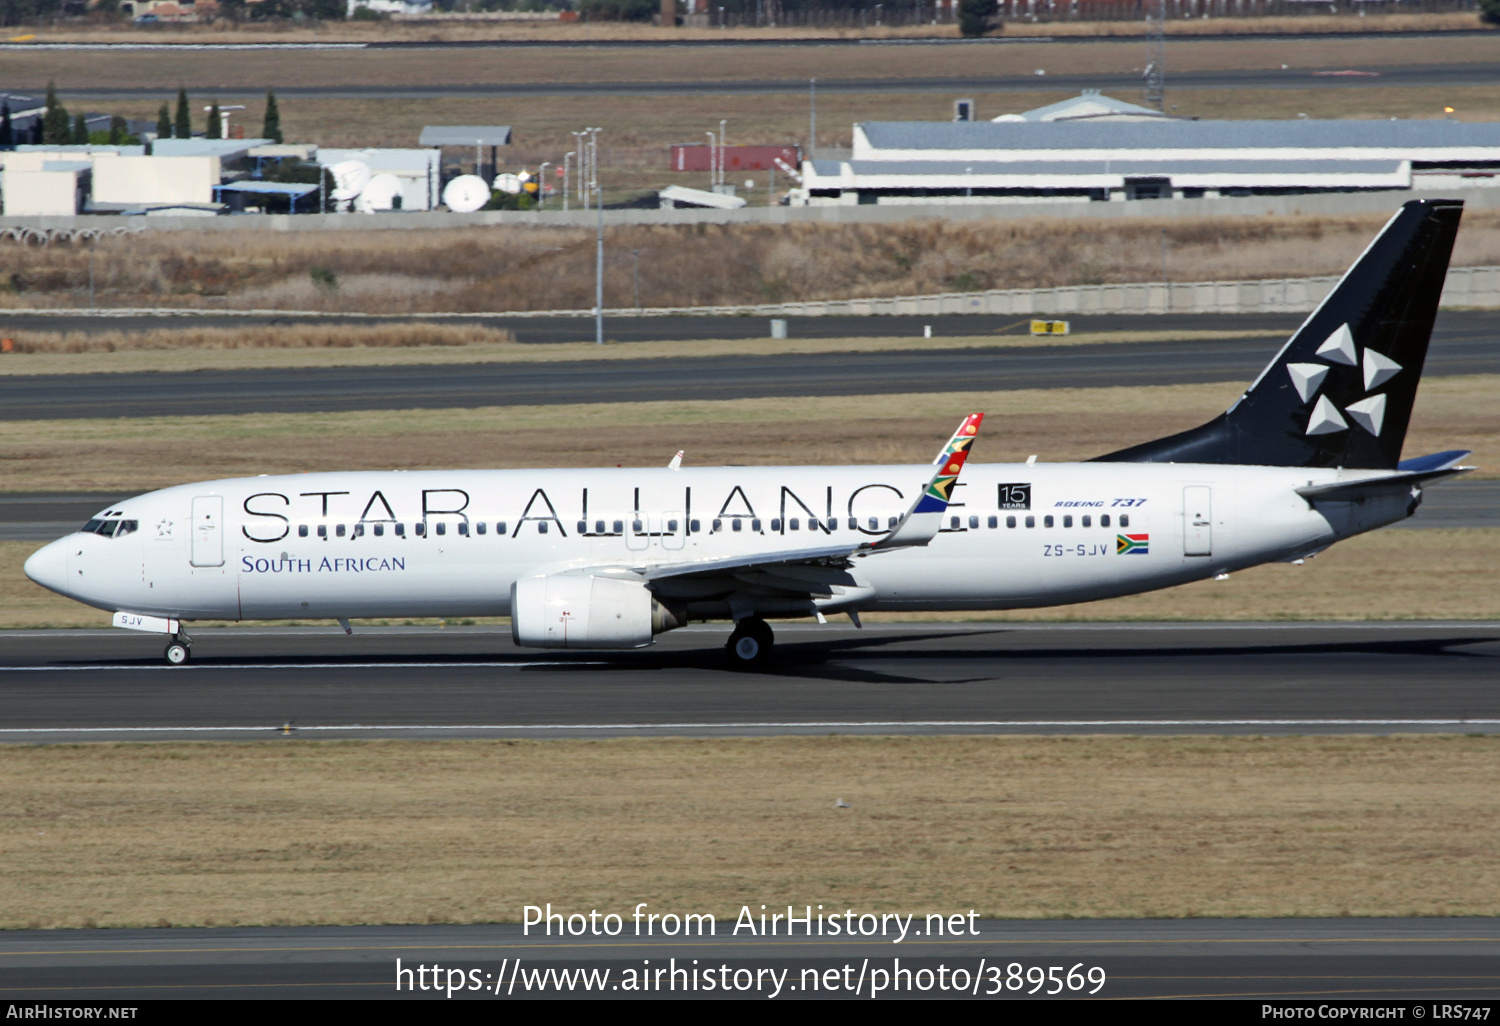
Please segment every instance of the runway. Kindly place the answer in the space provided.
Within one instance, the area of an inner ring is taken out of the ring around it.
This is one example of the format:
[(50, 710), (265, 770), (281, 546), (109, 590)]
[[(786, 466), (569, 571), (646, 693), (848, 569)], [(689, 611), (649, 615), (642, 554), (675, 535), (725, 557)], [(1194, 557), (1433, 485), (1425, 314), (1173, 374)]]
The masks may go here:
[(778, 625), (777, 664), (766, 675), (734, 672), (722, 650), (726, 625), (694, 626), (662, 636), (652, 649), (615, 653), (521, 650), (512, 646), (507, 628), (358, 628), (352, 638), (330, 628), (235, 628), (194, 631), (194, 663), (175, 669), (161, 662), (161, 638), (122, 631), (11, 631), (0, 635), (0, 742), (39, 743), (90, 740), (262, 740), (349, 738), (744, 736), (845, 733), (888, 734), (1226, 734), (1500, 732), (1500, 623), (1332, 623), (1328, 624), (977, 624)]
[[(718, 95), (769, 95), (807, 92), (806, 78), (790, 79), (732, 79), (683, 82), (597, 81), (484, 83), (374, 84), (327, 86), (277, 85), (278, 96), (313, 99), (405, 99), (451, 97), (523, 98), (549, 96), (672, 96), (689, 87), (696, 93)], [(1173, 89), (1288, 89), (1470, 86), (1500, 82), (1500, 66), (1493, 63), (1416, 64), (1325, 69), (1290, 68), (1173, 71)], [(947, 76), (848, 78), (818, 78), (819, 93), (959, 93), (1034, 92), (1041, 88), (1065, 90), (1100, 89), (1139, 89), (1139, 72), (1096, 74), (1034, 74), (1032, 69), (1022, 74), (988, 76)], [(99, 100), (156, 97), (161, 91), (150, 87), (83, 88), (69, 93), (69, 99)], [(221, 97), (259, 96), (263, 88), (220, 87), (214, 91)], [(1336, 73), (1357, 69), (1358, 76)]]
[[(0, 995), (7, 999), (87, 1002), (181, 999), (387, 998), (512, 1000), (531, 997), (731, 997), (763, 999), (908, 997), (1020, 998), (1057, 987), (1061, 997), (1281, 999), (1307, 1008), (1310, 1001), (1414, 1001), (1488, 1003), (1500, 993), (1500, 921), (1492, 919), (1163, 920), (969, 921), (963, 909), (910, 909), (909, 933), (898, 944), (895, 924), (885, 922), (886, 934), (849, 940), (805, 935), (764, 937), (716, 920), (703, 937), (635, 936), (631, 908), (598, 910), (620, 916), (620, 937), (539, 935), (518, 925), (27, 931), (0, 934)], [(958, 913), (961, 934), (938, 936), (928, 913)], [(633, 991), (627, 981), (649, 967), (662, 970), (659, 987)], [(1027, 968), (1059, 966), (1057, 984), (1024, 982)], [(1077, 969), (1077, 989), (1069, 990), (1068, 969)], [(571, 987), (559, 987), (557, 971), (565, 971)], [(397, 991), (397, 958), (406, 972)]]
[[(1277, 338), (1258, 338), (981, 349), (755, 355), (750, 341), (743, 356), (565, 362), (49, 375), (0, 377), (0, 421), (396, 409), (431, 409), (637, 401), (670, 401), (881, 394), (952, 391), (955, 367), (961, 369), (965, 391), (1251, 381), (1280, 349)], [(1424, 370), (1427, 375), (1500, 373), (1500, 347), (1493, 342), (1496, 312), (1442, 314)], [(894, 318), (872, 318), (886, 335), (913, 327)], [(984, 332), (978, 318), (966, 333)]]

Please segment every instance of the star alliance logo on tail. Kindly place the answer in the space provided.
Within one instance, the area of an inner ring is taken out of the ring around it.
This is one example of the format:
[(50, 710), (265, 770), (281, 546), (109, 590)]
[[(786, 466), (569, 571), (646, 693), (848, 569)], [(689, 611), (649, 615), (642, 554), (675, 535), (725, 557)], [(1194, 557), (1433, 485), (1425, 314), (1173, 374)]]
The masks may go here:
[(1117, 535), (1117, 554), (1121, 555), (1130, 554), (1149, 554), (1149, 533)]

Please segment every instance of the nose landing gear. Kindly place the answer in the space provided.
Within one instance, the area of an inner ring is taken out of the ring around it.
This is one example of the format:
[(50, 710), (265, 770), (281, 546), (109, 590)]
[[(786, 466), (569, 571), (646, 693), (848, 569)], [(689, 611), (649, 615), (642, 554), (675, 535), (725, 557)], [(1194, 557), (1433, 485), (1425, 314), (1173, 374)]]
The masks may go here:
[(748, 617), (738, 621), (734, 630), (726, 644), (732, 665), (736, 668), (758, 670), (766, 668), (770, 664), (774, 641), (774, 633), (766, 621), (758, 617)]
[(164, 657), (167, 663), (174, 666), (183, 665), (189, 662), (191, 655), (191, 640), (184, 634), (172, 635), (171, 640), (164, 650)]

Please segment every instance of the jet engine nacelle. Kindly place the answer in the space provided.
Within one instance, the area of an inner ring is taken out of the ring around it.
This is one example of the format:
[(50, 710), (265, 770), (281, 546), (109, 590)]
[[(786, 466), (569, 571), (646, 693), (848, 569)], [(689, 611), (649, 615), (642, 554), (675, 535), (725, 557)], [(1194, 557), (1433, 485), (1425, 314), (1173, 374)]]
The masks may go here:
[(513, 584), (511, 592), (512, 633), (515, 644), (526, 647), (616, 649), (650, 646), (655, 634), (681, 626), (687, 617), (663, 605), (641, 581), (579, 574), (560, 574), (523, 578)]

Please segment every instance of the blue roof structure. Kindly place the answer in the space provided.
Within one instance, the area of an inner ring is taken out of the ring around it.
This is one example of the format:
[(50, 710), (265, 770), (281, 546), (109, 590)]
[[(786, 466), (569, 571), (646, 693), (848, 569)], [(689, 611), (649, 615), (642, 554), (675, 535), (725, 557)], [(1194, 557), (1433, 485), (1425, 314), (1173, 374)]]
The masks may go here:
[(302, 183), (285, 183), (258, 181), (238, 181), (214, 186), (216, 192), (233, 192), (284, 195), (300, 198), (314, 192), (320, 187), (316, 184)]

